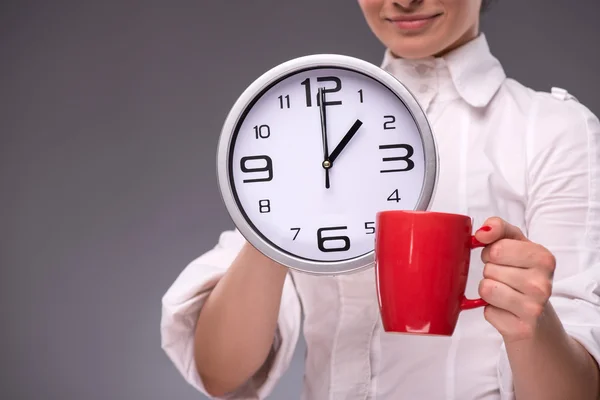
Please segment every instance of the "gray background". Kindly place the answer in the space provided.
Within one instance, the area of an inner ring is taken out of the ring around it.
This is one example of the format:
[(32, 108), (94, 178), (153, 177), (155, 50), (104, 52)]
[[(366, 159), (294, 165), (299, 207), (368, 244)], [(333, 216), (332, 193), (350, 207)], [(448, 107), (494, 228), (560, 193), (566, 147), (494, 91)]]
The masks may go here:
[[(214, 245), (220, 231), (232, 226), (220, 199), (215, 181), (215, 149), (221, 124), (237, 96), (254, 78), (278, 63), (308, 53), (333, 52), (356, 56), (379, 64), (384, 50), (367, 28), (356, 1), (341, 0), (265, 1), (0, 1), (0, 188), (0, 399), (84, 399), (97, 400), (164, 399), (203, 399), (184, 382), (159, 347), (160, 298), (182, 268), (191, 260)], [(490, 45), (511, 76), (536, 89), (547, 90), (552, 86), (566, 87), (595, 112), (600, 114), (600, 50), (599, 0), (501, 0), (483, 20)], [(303, 343), (289, 372), (275, 390), (274, 399), (298, 399), (302, 377)]]

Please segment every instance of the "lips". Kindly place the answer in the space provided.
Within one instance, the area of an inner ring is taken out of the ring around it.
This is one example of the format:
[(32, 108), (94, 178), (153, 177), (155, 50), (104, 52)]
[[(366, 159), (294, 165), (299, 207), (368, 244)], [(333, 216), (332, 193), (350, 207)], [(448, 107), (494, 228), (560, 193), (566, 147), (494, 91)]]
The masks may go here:
[(409, 31), (421, 29), (433, 23), (441, 14), (435, 14), (433, 15), (421, 15), (401, 16), (388, 19), (396, 26), (396, 27), (400, 29)]

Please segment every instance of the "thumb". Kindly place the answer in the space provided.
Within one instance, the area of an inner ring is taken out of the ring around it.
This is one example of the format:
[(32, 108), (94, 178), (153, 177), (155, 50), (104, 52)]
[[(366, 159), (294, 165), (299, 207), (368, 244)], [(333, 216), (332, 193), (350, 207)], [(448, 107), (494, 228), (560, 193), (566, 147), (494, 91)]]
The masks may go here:
[(497, 241), (501, 239), (509, 239), (523, 241), (528, 241), (527, 238), (519, 228), (498, 217), (492, 217), (485, 220), (481, 228), (478, 229), (475, 234), (475, 238), (483, 244), (489, 244)]

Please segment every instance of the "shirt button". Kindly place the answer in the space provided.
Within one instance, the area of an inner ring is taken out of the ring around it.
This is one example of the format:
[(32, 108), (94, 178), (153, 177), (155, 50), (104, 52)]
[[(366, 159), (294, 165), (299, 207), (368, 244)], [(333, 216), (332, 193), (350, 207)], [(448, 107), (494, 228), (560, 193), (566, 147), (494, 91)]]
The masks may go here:
[(427, 71), (428, 73), (429, 68), (428, 66), (424, 64), (421, 64), (416, 67), (416, 70), (420, 75), (424, 75)]
[(425, 93), (429, 90), (429, 86), (425, 84), (422, 84), (419, 89), (419, 90), (421, 93)]

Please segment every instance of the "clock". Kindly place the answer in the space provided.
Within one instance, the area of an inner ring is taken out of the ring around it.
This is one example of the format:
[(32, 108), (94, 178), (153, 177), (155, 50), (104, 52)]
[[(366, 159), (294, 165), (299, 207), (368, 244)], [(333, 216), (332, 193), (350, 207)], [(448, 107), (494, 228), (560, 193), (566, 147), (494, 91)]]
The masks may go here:
[(257, 79), (241, 94), (226, 117), (220, 136), (217, 153), (217, 176), (222, 199), (236, 227), (249, 243), (268, 257), (290, 268), (306, 273), (332, 275), (358, 271), (374, 264), (375, 213), (384, 210), (427, 210), (434, 194), (438, 172), (438, 158), (435, 141), (425, 114), (414, 97), (404, 85), (389, 73), (371, 63), (352, 57), (333, 54), (318, 54), (297, 58), (275, 66)]

